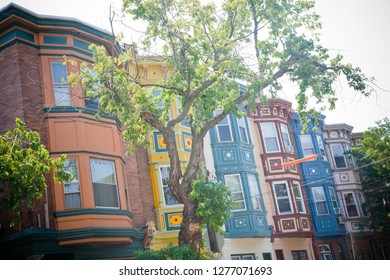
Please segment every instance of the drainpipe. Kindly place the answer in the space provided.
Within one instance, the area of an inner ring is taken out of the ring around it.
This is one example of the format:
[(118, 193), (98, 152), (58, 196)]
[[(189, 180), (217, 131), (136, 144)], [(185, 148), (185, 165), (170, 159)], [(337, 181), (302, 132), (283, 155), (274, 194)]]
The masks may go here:
[(356, 260), (355, 252), (354, 243), (353, 233), (351, 231), (350, 234), (350, 238), (352, 250), (353, 260)]

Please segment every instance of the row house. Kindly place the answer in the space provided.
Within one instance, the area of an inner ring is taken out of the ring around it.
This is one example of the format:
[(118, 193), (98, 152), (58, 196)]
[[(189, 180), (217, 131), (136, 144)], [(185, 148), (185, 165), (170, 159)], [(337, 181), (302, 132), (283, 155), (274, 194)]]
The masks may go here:
[[(125, 156), (126, 146), (122, 139), (121, 124), (115, 116), (103, 115), (99, 120), (95, 119), (97, 100), (87, 100), (81, 87), (72, 87), (68, 81), (68, 74), (79, 71), (79, 65), (83, 62), (92, 63), (92, 54), (89, 48), (90, 43), (104, 46), (109, 54), (115, 55), (122, 50), (112, 43), (112, 36), (105, 31), (72, 18), (39, 15), (12, 3), (1, 10), (0, 19), (0, 79), (2, 83), (0, 90), (0, 126), (1, 134), (15, 127), (15, 118), (22, 118), (28, 128), (39, 132), (42, 140), (52, 156), (67, 154), (66, 170), (73, 175), (73, 179), (63, 184), (58, 183), (49, 177), (47, 181), (47, 189), (42, 198), (37, 199), (33, 209), (25, 208), (21, 214), (22, 219), (18, 228), (9, 228), (9, 214), (6, 210), (0, 212), (0, 258), (13, 259), (88, 259), (133, 258), (135, 250), (143, 250), (149, 246), (146, 222), (146, 217), (153, 217), (153, 208), (149, 207), (154, 200), (149, 188), (142, 187), (151, 185), (148, 161), (146, 151), (140, 150), (132, 157)], [(64, 63), (64, 55), (75, 61), (74, 65)]]
[(316, 122), (312, 117), (308, 121), (307, 127), (304, 128), (299, 118), (298, 114), (294, 113), (291, 122), (291, 126), (296, 144), (298, 154), (298, 158), (304, 158), (315, 154), (319, 155), (316, 159), (299, 163), (300, 166), (311, 214), (311, 221), (315, 231), (313, 247), (316, 255), (316, 259), (349, 259), (349, 256), (345, 239), (346, 232), (345, 225), (340, 219), (340, 202), (337, 196), (336, 189), (336, 185), (333, 179), (331, 166), (328, 157), (324, 141), (323, 131), (324, 121), (325, 117), (321, 115)]
[[(164, 138), (161, 132), (156, 130), (148, 132), (149, 145), (148, 148), (148, 155), (150, 174), (152, 181), (152, 188), (149, 190), (153, 193), (154, 201), (153, 207), (155, 214), (155, 218), (151, 219), (155, 224), (155, 231), (151, 245), (151, 249), (156, 250), (167, 247), (171, 243), (178, 245), (178, 235), (182, 220), (183, 205), (175, 199), (168, 185), (170, 166), (168, 151), (165, 142)], [(148, 84), (157, 84), (167, 78), (171, 73), (172, 69), (166, 66), (160, 57), (146, 56), (148, 57), (137, 56), (139, 81), (143, 86), (152, 91), (154, 97), (158, 98), (162, 91), (160, 88), (148, 87)], [(176, 143), (178, 149), (182, 172), (184, 172), (190, 157), (192, 146), (192, 139), (191, 130), (185, 118), (182, 122), (177, 125), (174, 130)], [(180, 100), (176, 99), (170, 105), (169, 118), (175, 118), (180, 112)], [(162, 101), (156, 101), (158, 106), (163, 106)]]
[(314, 234), (314, 230), (311, 224), (310, 217), (310, 209), (307, 203), (307, 197), (299, 165), (293, 165), (286, 167), (282, 167), (280, 163), (291, 161), (298, 158), (296, 146), (290, 125), (293, 112), (290, 102), (280, 99), (269, 100), (267, 104), (257, 103), (254, 111), (248, 113), (251, 125), (256, 158), (257, 168), (259, 175), (264, 198), (268, 213), (267, 217), (272, 229), (272, 237), (273, 259), (315, 259), (312, 244)]
[(367, 229), (362, 229), (359, 221), (363, 218), (367, 218), (368, 214), (366, 210), (362, 205), (365, 200), (359, 175), (359, 171), (353, 157), (348, 153), (351, 147), (352, 137), (352, 131), (353, 127), (343, 123), (337, 124), (324, 125), (323, 130), (327, 151), (327, 155), (329, 159), (337, 191), (337, 195), (340, 202), (339, 221), (345, 224), (347, 232), (347, 245), (349, 253), (352, 259), (370, 259), (374, 258), (373, 251), (374, 246), (372, 238), (372, 233)]
[[(248, 124), (248, 120), (246, 116), (238, 117), (232, 114), (228, 114), (221, 122), (211, 129), (205, 144), (206, 158), (207, 168), (215, 172), (216, 180), (224, 183), (230, 188), (233, 201), (238, 204), (231, 210), (233, 216), (226, 220), (224, 242), (221, 252), (225, 259), (271, 259), (272, 250), (270, 241), (271, 235), (271, 230), (267, 221), (267, 211), (263, 196), (259, 180), (259, 175), (256, 168), (254, 147), (250, 130)], [(211, 153), (206, 152), (211, 148)]]

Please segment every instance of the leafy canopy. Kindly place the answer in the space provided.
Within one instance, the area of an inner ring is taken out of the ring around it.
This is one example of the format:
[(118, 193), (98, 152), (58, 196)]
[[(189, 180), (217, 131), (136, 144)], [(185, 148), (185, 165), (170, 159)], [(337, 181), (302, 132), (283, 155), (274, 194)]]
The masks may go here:
[(11, 210), (14, 216), (10, 226), (16, 226), (19, 222), (22, 205), (25, 201), (28, 207), (33, 207), (35, 199), (42, 197), (43, 191), (47, 188), (45, 175), (49, 173), (51, 169), (55, 169), (54, 178), (57, 181), (64, 181), (69, 180), (71, 175), (62, 170), (66, 157), (63, 155), (58, 158), (51, 158), (44, 145), (40, 143), (40, 136), (38, 132), (30, 131), (26, 129), (25, 125), (20, 119), (16, 119), (16, 128), (0, 136), (0, 208)]

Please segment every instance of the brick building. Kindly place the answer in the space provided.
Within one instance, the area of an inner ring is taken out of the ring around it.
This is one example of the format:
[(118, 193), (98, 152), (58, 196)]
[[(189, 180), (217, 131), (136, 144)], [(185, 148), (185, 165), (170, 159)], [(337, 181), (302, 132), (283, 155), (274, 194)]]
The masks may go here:
[[(125, 156), (126, 145), (122, 139), (120, 122), (116, 117), (105, 115), (97, 121), (95, 117), (97, 103), (85, 97), (82, 88), (73, 87), (68, 83), (67, 74), (78, 70), (78, 65), (83, 62), (92, 63), (92, 54), (88, 47), (92, 44), (103, 45), (113, 56), (121, 49), (112, 43), (112, 36), (105, 31), (71, 18), (38, 15), (12, 3), (0, 10), (0, 132), (3, 133), (14, 128), (16, 118), (22, 119), (28, 128), (40, 133), (42, 141), (53, 157), (67, 153), (66, 169), (74, 175), (72, 181), (61, 184), (54, 182), (52, 178), (47, 179), (48, 187), (42, 198), (37, 200), (34, 209), (24, 208), (22, 212), (22, 220), (18, 228), (9, 228), (9, 213), (1, 210), (0, 247), (0, 259), (22, 259), (31, 258), (54, 259), (87, 259), (132, 258), (136, 250), (142, 250), (149, 245), (145, 240), (146, 223), (155, 219), (152, 191), (150, 189), (151, 181), (146, 150), (138, 149), (134, 156), (130, 157)], [(76, 66), (64, 63), (64, 55), (77, 62)]]

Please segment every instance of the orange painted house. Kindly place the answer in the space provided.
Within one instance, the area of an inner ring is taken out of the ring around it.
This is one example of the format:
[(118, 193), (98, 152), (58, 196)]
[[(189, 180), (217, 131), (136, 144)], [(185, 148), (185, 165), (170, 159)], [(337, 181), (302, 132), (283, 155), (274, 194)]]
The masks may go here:
[(147, 154), (145, 150), (138, 149), (133, 157), (125, 157), (126, 146), (122, 139), (120, 121), (114, 116), (105, 115), (98, 120), (95, 117), (97, 105), (96, 100), (85, 98), (82, 88), (73, 88), (68, 81), (68, 74), (79, 70), (77, 65), (64, 64), (64, 56), (79, 63), (83, 62), (92, 63), (92, 54), (88, 47), (92, 44), (102, 45), (113, 55), (120, 51), (119, 47), (113, 45), (111, 35), (100, 29), (74, 19), (39, 15), (11, 3), (0, 11), (0, 78), (2, 86), (0, 90), (0, 134), (14, 128), (16, 117), (21, 118), (28, 128), (40, 132), (42, 141), (53, 156), (67, 154), (66, 170), (74, 175), (72, 180), (63, 184), (56, 183), (51, 177), (47, 179), (48, 187), (42, 198), (37, 200), (34, 209), (25, 208), (22, 212), (22, 220), (18, 228), (9, 228), (9, 212), (0, 210), (0, 259), (99, 259), (132, 258), (136, 250), (143, 250), (150, 245), (146, 223), (155, 219), (153, 199)]

